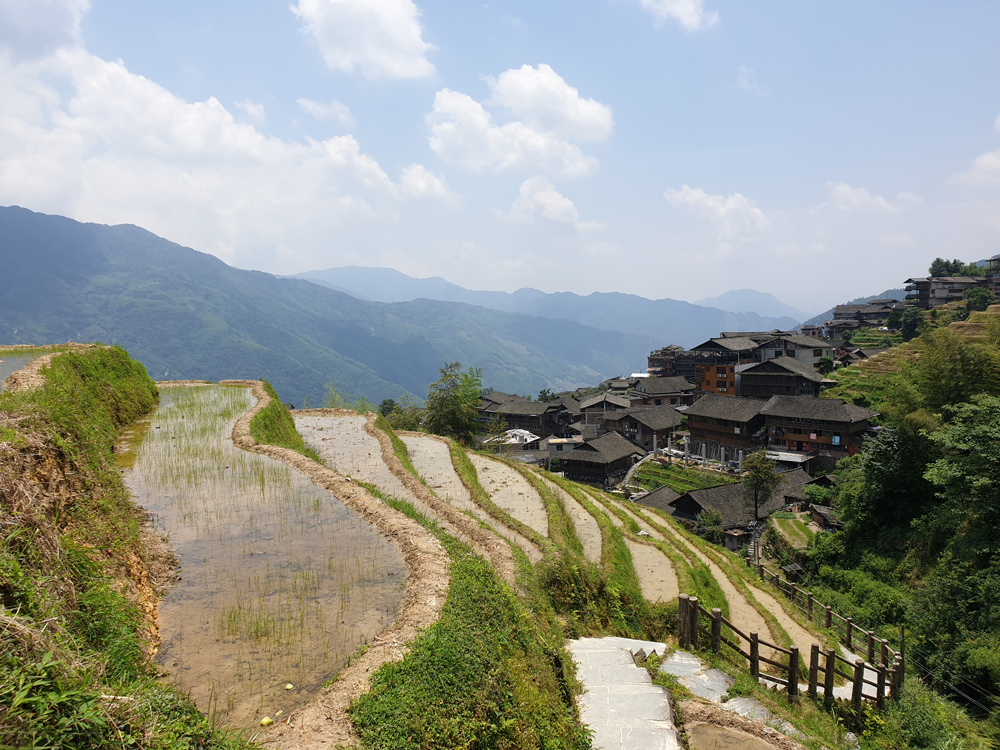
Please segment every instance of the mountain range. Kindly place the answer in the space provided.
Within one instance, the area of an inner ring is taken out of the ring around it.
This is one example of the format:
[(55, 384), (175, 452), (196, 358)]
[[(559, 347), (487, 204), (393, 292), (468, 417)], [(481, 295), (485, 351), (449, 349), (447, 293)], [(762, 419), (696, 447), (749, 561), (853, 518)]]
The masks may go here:
[[(501, 311), (515, 312), (552, 319), (569, 320), (606, 331), (629, 331), (654, 338), (665, 344), (672, 343), (687, 347), (696, 345), (724, 331), (754, 331), (795, 328), (798, 320), (789, 316), (768, 317), (752, 312), (733, 312), (667, 298), (654, 300), (626, 293), (593, 293), (585, 296), (569, 292), (546, 293), (533, 288), (523, 288), (513, 292), (469, 290), (438, 277), (417, 279), (390, 268), (348, 266), (298, 274), (291, 278), (303, 279), (365, 299), (387, 302), (400, 302), (421, 299), (466, 303)], [(632, 370), (644, 369), (644, 360), (634, 364)], [(779, 301), (768, 295), (762, 295), (781, 305)]]

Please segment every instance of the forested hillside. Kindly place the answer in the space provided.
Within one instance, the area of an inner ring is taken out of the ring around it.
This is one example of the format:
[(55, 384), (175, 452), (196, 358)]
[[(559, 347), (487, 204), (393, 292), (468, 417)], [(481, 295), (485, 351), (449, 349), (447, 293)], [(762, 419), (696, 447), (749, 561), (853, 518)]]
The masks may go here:
[(663, 342), (644, 336), (601, 330), (565, 320), (552, 320), (455, 303), (421, 300), (397, 304), (369, 302), (304, 281), (233, 268), (214, 257), (169, 242), (137, 227), (87, 224), (12, 207), (0, 209), (0, 339), (7, 343), (47, 343), (71, 340), (122, 344), (158, 379), (264, 377), (274, 383), (284, 397), (300, 404), (307, 395), (317, 404), (330, 382), (342, 393), (377, 401), (410, 393), (422, 398), (442, 363), (456, 360), (481, 368), (486, 385), (511, 392), (536, 393), (543, 388), (568, 389), (641, 368), (650, 349)]
[(825, 393), (879, 410), (880, 428), (857, 455), (840, 461), (832, 494), (819, 500), (832, 502), (844, 523), (843, 532), (820, 536), (799, 558), (807, 570), (807, 586), (863, 623), (881, 627), (886, 635), (898, 636), (900, 625), (905, 629), (909, 663), (927, 683), (965, 704), (974, 715), (992, 715), (1000, 692), (1000, 602), (996, 595), (1000, 582), (1000, 510), (1000, 305), (971, 315), (967, 321), (936, 328), (928, 313), (923, 335), (859, 366), (836, 371), (841, 384)]

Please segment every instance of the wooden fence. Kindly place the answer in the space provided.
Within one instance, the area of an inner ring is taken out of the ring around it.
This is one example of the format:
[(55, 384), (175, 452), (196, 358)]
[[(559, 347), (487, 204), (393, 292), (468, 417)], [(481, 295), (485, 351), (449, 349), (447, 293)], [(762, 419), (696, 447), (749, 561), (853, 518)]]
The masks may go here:
[[(809, 669), (806, 695), (816, 701), (822, 684), (824, 702), (830, 706), (836, 699), (834, 690), (836, 677), (840, 676), (852, 684), (851, 700), (856, 712), (860, 711), (863, 700), (873, 702), (881, 709), (885, 707), (885, 698), (896, 699), (901, 688), (903, 676), (902, 662), (897, 658), (890, 667), (884, 663), (872, 665), (859, 658), (852, 664), (833, 649), (821, 651), (819, 644), (812, 644), (808, 664), (803, 664), (798, 646), (787, 649), (760, 639), (757, 632), (744, 633), (723, 616), (720, 609), (707, 610), (699, 604), (697, 597), (681, 594), (679, 598), (679, 617), (678, 636), (680, 648), (698, 650), (704, 646), (717, 653), (725, 646), (748, 661), (751, 677), (764, 679), (784, 687), (789, 698), (794, 699), (800, 695), (800, 672), (803, 667)], [(774, 659), (762, 656), (760, 652), (762, 647), (770, 650)], [(866, 672), (875, 676), (875, 680), (867, 679)], [(787, 664), (780, 660), (782, 656), (787, 657)], [(728, 629), (724, 635), (723, 626)]]
[(897, 661), (903, 662), (903, 654), (888, 646), (886, 639), (878, 638), (875, 633), (856, 625), (851, 617), (844, 617), (833, 611), (831, 606), (822, 604), (816, 600), (811, 592), (804, 591), (793, 582), (782, 580), (780, 576), (767, 570), (762, 563), (755, 563), (747, 559), (747, 567), (756, 568), (759, 576), (762, 581), (771, 583), (795, 605), (806, 616), (808, 620), (836, 633), (840, 641), (852, 652), (856, 650), (865, 653), (867, 662), (887, 666)]

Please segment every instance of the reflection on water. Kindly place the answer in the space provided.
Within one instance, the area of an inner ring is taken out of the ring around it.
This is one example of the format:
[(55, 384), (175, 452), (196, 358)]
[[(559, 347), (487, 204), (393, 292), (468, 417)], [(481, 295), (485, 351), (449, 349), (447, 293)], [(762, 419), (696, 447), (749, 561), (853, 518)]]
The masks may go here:
[(184, 691), (189, 691), (200, 709), (235, 727), (255, 727), (262, 717), (285, 713), (304, 702), (346, 664), (350, 655), (396, 617), (406, 572), (400, 555), (375, 530), (333, 496), (281, 462), (237, 449), (229, 439), (234, 422), (252, 406), (253, 399), (246, 387), (162, 388), (160, 408), (150, 422), (138, 424), (121, 448), (126, 481), (138, 503), (155, 515), (157, 528), (167, 534), (180, 563), (180, 579), (160, 605), (161, 660)]

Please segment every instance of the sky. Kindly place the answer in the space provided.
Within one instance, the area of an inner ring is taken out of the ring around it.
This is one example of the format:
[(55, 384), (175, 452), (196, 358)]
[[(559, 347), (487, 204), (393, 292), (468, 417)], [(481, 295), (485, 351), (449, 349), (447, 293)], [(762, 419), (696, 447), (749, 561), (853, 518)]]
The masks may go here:
[(346, 265), (389, 266), (416, 277), (439, 276), (473, 289), (632, 293), (693, 301), (743, 287), (765, 291), (808, 312), (900, 285), (939, 256), (977, 261), (1000, 251), (1000, 2), (978, 2), (639, 0), (462, 3), (431, 0), (251, 0), (210, 2), (131, 0), (1, 0), (0, 5), (0, 203), (105, 224), (131, 223), (240, 267), (287, 274)]

